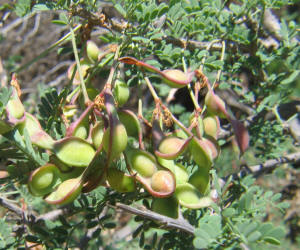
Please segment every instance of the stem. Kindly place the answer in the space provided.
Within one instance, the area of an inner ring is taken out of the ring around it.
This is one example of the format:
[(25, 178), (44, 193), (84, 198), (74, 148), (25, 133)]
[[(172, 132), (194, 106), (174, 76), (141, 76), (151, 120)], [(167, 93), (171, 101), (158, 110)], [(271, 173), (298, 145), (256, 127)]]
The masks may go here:
[[(189, 93), (190, 96), (194, 105), (196, 110), (200, 110), (201, 109), (193, 92), (190, 84), (187, 85), (187, 86)], [(186, 63), (184, 57), (182, 57), (182, 61), (185, 74), (186, 72), (187, 74), (187, 70)]]
[[(226, 46), (225, 41), (222, 41), (222, 47), (221, 56), (220, 60), (223, 61), (224, 61), (225, 51)], [(222, 69), (219, 69), (217, 73), (217, 76), (212, 86), (212, 90), (213, 89), (215, 84), (220, 81), (221, 73), (222, 73)]]
[(166, 106), (161, 103), (161, 101), (156, 93), (156, 92), (147, 76), (146, 78), (145, 76), (145, 80), (150, 91), (153, 97), (156, 104), (162, 105), (162, 108), (165, 110), (167, 110), (171, 117), (174, 122), (175, 123), (181, 128), (190, 136), (192, 136), (192, 133), (176, 118), (169, 110)]
[[(189, 136), (193, 136), (193, 135), (180, 121), (168, 110), (171, 117), (174, 123), (176, 123), (180, 128), (184, 130), (184, 132), (188, 134)], [(165, 106), (163, 106), (164, 109), (169, 109)]]
[(117, 60), (119, 56), (120, 46), (118, 46), (114, 56), (114, 61), (112, 66), (111, 67), (109, 76), (104, 88), (104, 89), (107, 88), (112, 89), (112, 82), (114, 74), (115, 73)]
[(113, 59), (114, 55), (112, 54), (113, 55), (109, 55), (105, 61), (100, 64), (98, 64), (96, 69), (89, 73), (89, 74), (86, 80), (87, 84), (89, 85), (91, 81), (92, 77), (98, 73), (100, 69), (108, 63)]
[(68, 104), (69, 103), (75, 94), (80, 90), (80, 86), (78, 86), (67, 96), (66, 100)]
[(76, 62), (77, 68), (79, 75), (80, 80), (80, 84), (84, 99), (85, 104), (88, 104), (90, 101), (87, 92), (83, 77), (81, 69), (80, 62), (78, 54), (78, 52), (75, 39), (75, 35), (73, 30), (70, 24), (70, 30), (72, 42), (73, 50)]
[(142, 100), (143, 99), (139, 98), (138, 103), (138, 117), (141, 118), (143, 117), (142, 108)]
[[(15, 72), (18, 73), (29, 67), (30, 65), (34, 63), (40, 59), (44, 57), (52, 50), (59, 45), (61, 45), (65, 42), (66, 42), (69, 37), (71, 36), (71, 32), (70, 32), (67, 34), (59, 40), (46, 49), (42, 52), (36, 57), (34, 58), (30, 61), (16, 69)], [(81, 28), (82, 24), (78, 24), (73, 30), (75, 32), (79, 29)]]
[(160, 103), (160, 99), (156, 93), (156, 92), (150, 81), (148, 77), (146, 77), (144, 78), (149, 89), (154, 99), (155, 103)]

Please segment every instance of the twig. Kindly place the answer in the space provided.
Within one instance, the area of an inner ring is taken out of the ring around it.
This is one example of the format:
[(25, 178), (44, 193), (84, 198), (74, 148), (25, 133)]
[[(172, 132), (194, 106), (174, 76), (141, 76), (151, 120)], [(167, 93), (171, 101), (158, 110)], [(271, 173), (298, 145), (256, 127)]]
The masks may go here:
[(267, 160), (267, 161), (261, 164), (250, 166), (249, 169), (252, 173), (256, 173), (253, 175), (256, 176), (256, 177), (263, 173), (268, 172), (273, 170), (278, 166), (285, 163), (295, 163), (300, 161), (300, 152), (296, 152), (288, 155), (279, 157), (274, 159)]
[(69, 209), (65, 208), (60, 208), (62, 209), (57, 209), (41, 215), (35, 218), (37, 221), (40, 220), (49, 220), (53, 221), (57, 219), (60, 215), (65, 215), (69, 213), (70, 212)]
[[(237, 179), (242, 177), (250, 173), (255, 177), (257, 177), (264, 173), (269, 172), (273, 170), (280, 165), (286, 163), (295, 163), (300, 162), (300, 152), (296, 152), (288, 155), (268, 160), (263, 163), (257, 165), (249, 166), (248, 166), (244, 168), (239, 172), (233, 175), (234, 179)], [(220, 179), (220, 184), (221, 186), (225, 185), (226, 181), (231, 175), (229, 175), (222, 179)]]
[(84, 98), (84, 101), (86, 105), (90, 102), (87, 92), (83, 76), (83, 73), (80, 64), (76, 42), (75, 35), (74, 31), (72, 27), (72, 24), (70, 24), (70, 30), (72, 45), (74, 54), (77, 67), (78, 74), (79, 74), (81, 90)]
[(19, 207), (9, 202), (7, 199), (3, 198), (0, 197), (0, 204), (3, 208), (4, 207), (18, 215), (18, 216), (23, 217), (24, 213), (24, 211)]
[(194, 227), (185, 220), (179, 217), (178, 219), (174, 219), (166, 216), (164, 216), (155, 212), (147, 210), (143, 211), (129, 206), (121, 203), (116, 203), (115, 207), (123, 210), (130, 213), (158, 222), (167, 228), (180, 229), (178, 230), (184, 231), (188, 233), (193, 234), (195, 229), (194, 228)]

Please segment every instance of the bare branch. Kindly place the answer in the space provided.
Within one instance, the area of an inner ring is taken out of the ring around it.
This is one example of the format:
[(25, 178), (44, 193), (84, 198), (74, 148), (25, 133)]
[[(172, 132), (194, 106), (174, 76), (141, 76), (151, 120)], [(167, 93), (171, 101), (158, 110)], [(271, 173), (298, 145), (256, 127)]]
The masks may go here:
[(250, 166), (249, 169), (253, 174), (254, 172), (256, 177), (257, 176), (266, 172), (272, 171), (273, 170), (278, 166), (285, 163), (295, 163), (300, 161), (300, 152), (296, 152), (288, 155), (279, 157), (274, 159), (267, 160), (267, 161), (263, 163), (258, 165)]
[[(182, 231), (184, 231), (188, 233), (193, 234), (195, 229), (194, 228), (189, 222), (180, 217), (178, 219), (174, 219), (149, 210), (140, 210), (136, 208), (120, 203), (116, 203), (116, 208), (118, 208), (130, 213), (133, 214), (158, 222), (167, 228), (178, 229)], [(109, 205), (113, 207), (115, 206)]]
[(6, 208), (21, 217), (24, 215), (24, 211), (19, 207), (13, 204), (8, 200), (4, 198), (0, 197), (0, 205), (5, 208)]
[[(262, 174), (273, 171), (275, 168), (282, 164), (287, 163), (295, 163), (300, 162), (300, 152), (296, 152), (288, 155), (268, 160), (263, 163), (256, 165), (250, 166), (246, 166), (239, 172), (233, 175), (234, 178), (237, 179), (242, 177), (250, 173), (254, 175), (254, 177), (258, 177)], [(232, 175), (229, 175), (224, 178), (219, 180), (221, 186), (225, 185), (226, 180)]]

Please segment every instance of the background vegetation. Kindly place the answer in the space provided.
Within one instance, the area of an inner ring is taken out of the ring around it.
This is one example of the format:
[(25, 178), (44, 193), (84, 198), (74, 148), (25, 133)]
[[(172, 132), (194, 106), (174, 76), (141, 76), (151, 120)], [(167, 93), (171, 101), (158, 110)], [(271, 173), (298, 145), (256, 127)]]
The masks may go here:
[[(125, 248), (156, 249), (265, 249), (271, 247), (282, 249), (300, 249), (299, 171), (300, 91), (299, 1), (277, 0), (207, 1), (203, 0), (137, 1), (133, 0), (105, 1), (90, 0), (82, 1), (59, 0), (55, 1), (30, 0), (2, 1), (0, 7), (0, 84), (0, 114), (3, 115), (12, 73), (17, 73), (22, 93), (21, 99), (27, 111), (38, 118), (43, 128), (57, 139), (65, 135), (64, 123), (57, 115), (56, 110), (64, 108), (64, 102), (73, 87), (67, 76), (68, 67), (75, 61), (74, 50), (71, 41), (73, 30), (79, 55), (83, 57), (87, 40), (93, 40), (103, 52), (113, 44), (120, 45), (119, 57), (130, 56), (161, 69), (201, 69), (211, 83), (215, 83), (215, 91), (226, 103), (228, 110), (246, 126), (250, 135), (250, 146), (240, 158), (234, 145), (232, 128), (226, 119), (221, 119), (221, 132), (218, 142), (222, 150), (211, 171), (211, 188), (217, 198), (210, 208), (192, 209), (181, 207), (182, 217), (172, 221), (169, 217), (149, 212), (152, 198), (146, 191), (139, 189), (132, 193), (119, 193), (107, 187), (101, 186), (89, 193), (81, 194), (77, 200), (67, 206), (56, 206), (45, 203), (42, 198), (31, 196), (27, 187), (29, 173), (38, 167), (32, 162), (45, 162), (48, 158), (26, 138), (6, 134), (0, 137), (0, 206), (0, 249), (34, 248), (59, 249), (65, 248), (94, 249), (121, 249)], [(150, 121), (155, 104), (145, 83), (143, 72), (135, 66), (119, 64), (119, 71), (130, 89), (131, 96), (126, 106), (137, 113), (138, 99), (142, 99), (144, 117)], [(182, 123), (187, 127), (194, 107), (187, 88), (175, 90), (163, 84), (157, 76), (147, 73), (161, 100)], [(115, 66), (113, 53), (108, 53), (101, 61), (90, 67), (87, 81), (101, 92), (111, 70)], [(191, 175), (194, 168), (194, 162), (182, 158), (178, 159)], [(207, 90), (203, 88), (199, 93), (198, 102), (202, 108)]]

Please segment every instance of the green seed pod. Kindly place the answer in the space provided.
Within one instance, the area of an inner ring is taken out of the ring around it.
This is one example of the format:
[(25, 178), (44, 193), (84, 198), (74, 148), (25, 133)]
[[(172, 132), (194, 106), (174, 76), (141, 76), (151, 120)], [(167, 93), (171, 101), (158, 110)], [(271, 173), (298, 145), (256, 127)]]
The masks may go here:
[(94, 105), (92, 104), (90, 104), (82, 113), (78, 119), (77, 119), (68, 126), (66, 133), (66, 137), (74, 136), (82, 139), (86, 139), (88, 137), (89, 133), (89, 115), (92, 111)]
[(103, 121), (98, 121), (94, 126), (92, 130), (92, 135), (91, 133), (93, 145), (96, 147), (94, 148), (99, 148), (102, 142), (104, 133), (104, 125)]
[(168, 160), (158, 157), (157, 160), (159, 164), (168, 169), (175, 175), (176, 183), (176, 185), (179, 184), (187, 182), (189, 177), (188, 178), (188, 173), (185, 167), (182, 165), (178, 163), (174, 164), (176, 163), (172, 160)]
[(25, 110), (23, 105), (18, 97), (12, 97), (8, 102), (6, 108), (9, 113), (13, 118), (17, 119), (21, 119), (23, 117)]
[(128, 110), (118, 110), (118, 115), (119, 119), (124, 126), (125, 126), (127, 133), (128, 136), (132, 136), (133, 137), (138, 138), (140, 133), (141, 133), (141, 126), (139, 121), (135, 114), (132, 111)]
[(202, 196), (200, 192), (191, 184), (187, 183), (183, 183), (185, 184), (177, 184), (175, 192), (175, 196), (178, 200), (180, 205), (181, 205), (188, 208), (195, 209), (211, 206), (212, 202), (211, 198), (204, 196)]
[(169, 69), (161, 72), (162, 78), (163, 76), (163, 81), (168, 85), (173, 88), (182, 88), (186, 86), (187, 84), (191, 82), (193, 75), (192, 73), (187, 74), (180, 70), (176, 69)]
[(155, 151), (155, 154), (159, 157), (167, 159), (174, 159), (176, 158), (184, 152), (189, 143), (190, 139), (186, 140), (184, 140), (180, 138), (171, 136), (172, 137), (166, 137), (159, 143), (158, 150)]
[(166, 216), (173, 218), (178, 218), (178, 203), (177, 199), (173, 196), (165, 198), (154, 198), (152, 202), (151, 207), (153, 211)]
[(91, 144), (90, 144), (82, 139), (75, 137), (68, 137), (56, 142), (54, 145), (53, 150), (57, 157), (64, 163), (70, 166), (79, 167), (85, 167), (89, 165), (93, 158), (95, 154), (95, 151)]
[(174, 131), (173, 136), (175, 136), (179, 138), (186, 139), (188, 138), (188, 136), (182, 129), (178, 129)]
[(185, 167), (182, 165), (178, 163), (176, 163), (174, 168), (174, 172), (173, 172), (176, 178), (176, 184), (180, 184), (185, 183), (188, 181), (189, 176), (187, 171)]
[(144, 151), (135, 149), (133, 149), (127, 152), (128, 159), (128, 162), (132, 170), (140, 175), (145, 178), (149, 178), (150, 177), (157, 171), (157, 167), (155, 159), (152, 155)]
[(5, 133), (11, 130), (17, 125), (23, 123), (25, 120), (25, 112), (24, 107), (18, 96), (16, 88), (15, 90), (14, 88), (13, 92), (8, 101), (5, 108), (5, 112), (0, 118), (0, 135)]
[(87, 40), (86, 52), (88, 59), (93, 63), (97, 61), (98, 61), (98, 57), (100, 52), (100, 49), (98, 47), (93, 41), (89, 40), (88, 42)]
[(108, 153), (109, 147), (111, 143), (111, 156), (110, 154), (111, 159), (114, 159), (118, 157), (125, 149), (127, 145), (127, 139), (128, 141), (127, 133), (125, 127), (122, 123), (118, 123), (117, 125), (113, 127), (112, 140), (111, 142), (110, 139), (110, 135), (111, 129), (109, 126), (104, 133), (103, 138), (103, 146), (104, 150)]
[(41, 148), (46, 149), (52, 150), (55, 143), (55, 142), (49, 134), (48, 134), (43, 130), (38, 130), (30, 137), (32, 144), (33, 144)]
[(45, 132), (42, 128), (38, 120), (32, 115), (26, 112), (25, 113), (25, 120), (23, 123), (19, 124), (18, 129), (21, 135), (24, 135), (25, 128), (26, 129), (30, 137), (32, 144), (45, 149), (52, 149), (53, 146), (55, 142), (50, 135)]
[(203, 119), (204, 130), (205, 134), (209, 135), (216, 139), (217, 139), (220, 129), (220, 125), (219, 118), (216, 116), (208, 116)]
[(32, 194), (36, 196), (42, 196), (49, 193), (53, 190), (55, 184), (56, 184), (59, 171), (57, 167), (55, 165), (51, 164), (47, 164), (47, 165), (42, 166), (32, 172), (29, 178), (28, 184), (28, 188), (31, 194)]
[(135, 191), (136, 187), (134, 178), (115, 168), (112, 167), (108, 169), (107, 175), (107, 179), (111, 187), (112, 188), (119, 192), (123, 193), (124, 192), (131, 192)]
[(29, 135), (30, 136), (32, 136), (36, 131), (41, 130), (42, 130), (42, 128), (39, 122), (34, 116), (29, 113), (25, 112), (25, 121), (23, 123), (19, 124), (18, 129), (21, 135), (25, 134), (24, 133), (25, 128), (26, 128)]
[(81, 124), (75, 129), (74, 134), (75, 135), (73, 136), (78, 137), (82, 139), (86, 139), (88, 136), (88, 130), (85, 124)]
[(210, 167), (212, 164), (212, 154), (209, 148), (203, 140), (198, 140), (200, 139), (193, 138), (190, 143), (189, 146), (190, 151), (193, 158), (199, 167), (210, 168)]
[(172, 176), (171, 172), (164, 170), (159, 170), (152, 175), (151, 180), (151, 187), (154, 191), (164, 193), (169, 193), (173, 191), (175, 186), (176, 185), (175, 182), (173, 175)]
[(207, 107), (208, 112), (214, 115), (216, 115), (222, 118), (227, 118), (228, 115), (226, 110), (224, 101), (211, 90), (209, 90), (205, 98), (205, 104)]
[(210, 136), (207, 138), (203, 138), (203, 141), (207, 147), (207, 149), (208, 147), (211, 153), (212, 159), (216, 159), (219, 156), (220, 152), (220, 148), (216, 139)]
[(126, 160), (128, 170), (132, 176), (145, 187), (150, 194), (156, 197), (166, 197), (170, 196), (174, 192), (176, 183), (175, 177), (173, 173), (167, 169), (159, 165), (156, 161), (155, 157), (149, 153), (145, 151), (136, 149), (127, 149), (124, 155)]
[(209, 169), (201, 168), (198, 169), (198, 170), (193, 173), (190, 177), (188, 182), (197, 188), (202, 195), (207, 194), (207, 193), (209, 189), (210, 178), (209, 173)]
[(159, 164), (168, 169), (172, 172), (174, 173), (175, 163), (173, 160), (168, 160), (163, 158), (157, 157), (157, 160)]
[(73, 201), (80, 195), (83, 185), (80, 178), (72, 178), (74, 179), (69, 179), (61, 183), (56, 190), (49, 195), (45, 198), (45, 201), (50, 204), (55, 204), (64, 205)]
[(123, 81), (119, 80), (117, 80), (116, 79), (115, 84), (113, 91), (114, 97), (117, 102), (119, 107), (121, 107), (128, 101), (130, 94), (129, 88), (127, 84)]

